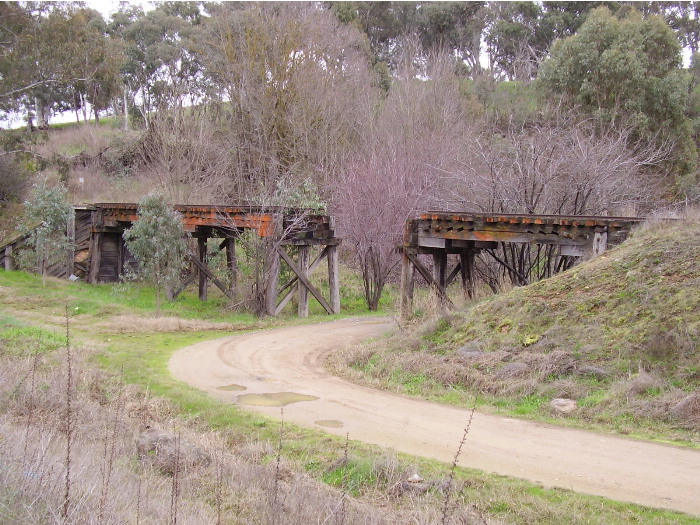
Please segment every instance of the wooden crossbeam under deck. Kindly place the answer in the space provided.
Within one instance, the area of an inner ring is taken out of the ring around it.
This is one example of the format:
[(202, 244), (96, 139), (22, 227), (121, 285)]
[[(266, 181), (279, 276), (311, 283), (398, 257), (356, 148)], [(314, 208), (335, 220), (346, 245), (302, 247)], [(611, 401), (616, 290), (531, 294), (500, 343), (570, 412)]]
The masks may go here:
[(209, 269), (205, 264), (201, 262), (195, 257), (189, 255), (189, 260), (199, 269), (201, 273), (207, 276), (227, 297), (231, 298), (231, 292), (226, 287)]
[[(299, 279), (296, 274), (278, 292), (280, 295), (289, 289), (289, 290), (277, 306), (275, 311), (275, 315), (278, 315), (286, 306), (297, 291), (299, 286), (298, 283)], [(327, 256), (328, 252), (328, 247), (325, 247), (309, 266), (307, 274), (309, 278), (316, 269)]]
[(281, 246), (277, 246), (276, 250), (285, 262), (296, 275), (303, 286), (307, 288), (323, 307), (328, 314), (332, 315), (335, 313), (318, 289), (310, 282), (304, 273), (299, 267), (291, 258)]

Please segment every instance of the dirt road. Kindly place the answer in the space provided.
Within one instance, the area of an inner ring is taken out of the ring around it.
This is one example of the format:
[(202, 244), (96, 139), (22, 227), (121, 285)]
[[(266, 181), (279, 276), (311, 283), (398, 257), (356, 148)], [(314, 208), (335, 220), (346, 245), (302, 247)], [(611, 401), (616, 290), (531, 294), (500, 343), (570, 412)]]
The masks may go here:
[[(296, 401), (286, 405), (284, 411), (285, 420), (322, 429), (332, 433), (412, 454), (451, 462), (462, 435), (470, 411), (395, 395), (356, 385), (332, 376), (324, 367), (327, 354), (353, 342), (380, 335), (392, 328), (388, 321), (363, 319), (290, 327), (209, 341), (182, 349), (173, 356), (169, 366), (174, 377), (210, 393), (215, 397), (279, 419), (281, 402)], [(461, 465), (526, 479), (544, 484), (650, 506), (673, 509), (700, 516), (700, 451), (637, 441), (485, 414), (476, 412), (460, 461)]]

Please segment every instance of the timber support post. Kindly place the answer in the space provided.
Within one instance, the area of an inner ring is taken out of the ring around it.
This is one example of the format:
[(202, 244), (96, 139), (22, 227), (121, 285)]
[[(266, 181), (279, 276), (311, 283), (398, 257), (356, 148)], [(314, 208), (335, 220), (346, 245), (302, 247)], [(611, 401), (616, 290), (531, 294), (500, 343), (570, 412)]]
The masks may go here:
[(608, 235), (607, 231), (596, 231), (593, 236), (592, 249), (592, 255), (595, 256), (602, 254), (607, 248)]
[(235, 298), (238, 286), (238, 273), (235, 238), (231, 237), (227, 237), (224, 241), (225, 245), (227, 264), (228, 269), (230, 273), (230, 294), (232, 301)]
[(446, 307), (444, 299), (446, 297), (447, 275), (447, 252), (444, 250), (436, 250), (432, 252), (433, 264), (433, 280), (435, 287), (435, 295), (441, 308)]
[(267, 253), (263, 277), (265, 288), (265, 310), (267, 314), (272, 316), (276, 315), (276, 303), (278, 291), (278, 283), (280, 268), (280, 258), (279, 253), (274, 245), (274, 240), (269, 240), (269, 248), (265, 250)]
[(67, 222), (67, 230), (66, 232), (68, 241), (68, 245), (66, 251), (66, 277), (69, 278), (74, 274), (75, 270), (75, 216), (72, 209)]
[(263, 278), (264, 286), (264, 296), (265, 306), (264, 310), (268, 315), (272, 316), (276, 315), (277, 299), (279, 286), (280, 262), (280, 248), (279, 243), (284, 231), (284, 218), (278, 215), (273, 215), (270, 222), (269, 231), (262, 239), (265, 249), (265, 258)]
[(329, 284), (329, 290), (331, 303), (330, 304), (334, 314), (339, 314), (341, 306), (340, 301), (339, 265), (336, 245), (330, 245), (326, 247), (328, 268)]
[[(307, 318), (309, 314), (309, 291), (307, 287), (303, 285), (298, 286), (298, 317)], [(301, 245), (298, 248), (298, 264), (301, 275), (308, 278), (309, 256), (309, 246)]]
[(98, 231), (94, 231), (90, 243), (90, 262), (88, 278), (88, 284), (96, 284), (98, 281), (99, 270), (101, 262), (101, 239), (102, 233)]
[[(202, 265), (206, 266), (207, 262), (207, 241), (208, 237), (204, 231), (200, 230), (197, 237), (198, 247), (198, 260)], [(206, 301), (208, 297), (208, 277), (202, 270), (200, 266), (199, 271), (199, 282), (198, 291), (200, 300)]]
[(408, 249), (404, 247), (402, 253), (401, 280), (401, 294), (400, 305), (401, 315), (403, 319), (410, 317), (413, 311), (413, 302), (415, 274), (415, 267), (405, 250)]
[(4, 252), (4, 269), (7, 271), (11, 271), (13, 268), (12, 262), (13, 246), (14, 245), (10, 244), (5, 247)]
[(469, 248), (460, 253), (460, 271), (464, 298), (470, 300), (474, 298), (474, 269), (475, 251), (473, 248)]

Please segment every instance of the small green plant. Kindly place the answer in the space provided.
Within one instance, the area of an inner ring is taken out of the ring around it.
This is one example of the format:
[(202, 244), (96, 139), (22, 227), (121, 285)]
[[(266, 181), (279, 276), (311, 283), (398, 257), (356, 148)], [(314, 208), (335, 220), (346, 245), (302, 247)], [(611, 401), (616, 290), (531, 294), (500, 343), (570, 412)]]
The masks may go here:
[(64, 185), (50, 186), (46, 179), (41, 179), (34, 187), (28, 200), (24, 203), (25, 211), (18, 228), (20, 234), (27, 237), (26, 249), (21, 252), (18, 258), (20, 267), (26, 270), (33, 271), (45, 276), (49, 267), (66, 259), (68, 250), (72, 242), (68, 235), (68, 226), (73, 214), (73, 210), (67, 199), (67, 190)]
[(151, 194), (140, 201), (138, 210), (139, 218), (132, 227), (124, 232), (124, 238), (130, 251), (138, 261), (138, 267), (137, 274), (152, 281), (156, 290), (156, 301), (157, 313), (160, 314), (161, 298), (161, 289), (165, 289), (168, 299), (172, 298), (171, 294), (179, 279), (187, 249), (185, 238), (185, 233), (180, 215), (167, 204), (163, 196), (159, 194)]
[(523, 337), (522, 342), (522, 346), (527, 347), (532, 345), (540, 341), (541, 337), (542, 336), (534, 334), (530, 334)]

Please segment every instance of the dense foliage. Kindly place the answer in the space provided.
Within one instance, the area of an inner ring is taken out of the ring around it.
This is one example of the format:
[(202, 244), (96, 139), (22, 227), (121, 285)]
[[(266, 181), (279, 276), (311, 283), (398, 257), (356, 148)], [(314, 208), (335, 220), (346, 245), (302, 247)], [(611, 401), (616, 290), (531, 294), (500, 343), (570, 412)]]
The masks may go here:
[(70, 245), (70, 240), (68, 236), (68, 225), (73, 213), (72, 207), (67, 199), (67, 189), (62, 186), (49, 186), (46, 180), (41, 180), (32, 189), (30, 197), (25, 203), (25, 212), (18, 226), (19, 233), (27, 238), (27, 248), (18, 258), (23, 268), (45, 275), (49, 266), (67, 260), (67, 251)]

